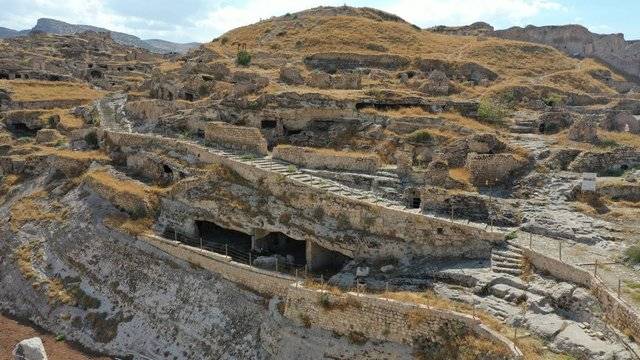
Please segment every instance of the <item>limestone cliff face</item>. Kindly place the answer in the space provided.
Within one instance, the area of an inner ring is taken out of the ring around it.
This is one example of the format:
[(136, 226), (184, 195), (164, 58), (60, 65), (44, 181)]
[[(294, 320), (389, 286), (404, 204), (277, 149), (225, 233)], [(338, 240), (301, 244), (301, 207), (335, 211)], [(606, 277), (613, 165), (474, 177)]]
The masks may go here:
[[(21, 198), (35, 189), (43, 189), (44, 177), (26, 183), (12, 194), (21, 194), (9, 199), (0, 206), (0, 216), (10, 221), (0, 222), (0, 310), (31, 321), (56, 334), (63, 334), (67, 340), (76, 341), (93, 350), (123, 357), (144, 355), (151, 358), (194, 359), (228, 358), (247, 359), (262, 358), (258, 329), (266, 314), (266, 305), (264, 299), (209, 272), (193, 267), (127, 235), (106, 227), (109, 218), (120, 213), (111, 205), (85, 187), (45, 186), (47, 194), (37, 193), (27, 200)], [(41, 208), (47, 216), (40, 219), (26, 219), (21, 216), (34, 206)], [(58, 208), (50, 209), (51, 204), (58, 204)]]
[(552, 46), (572, 56), (579, 57), (592, 57), (601, 60), (617, 70), (636, 78), (640, 77), (640, 41), (626, 41), (623, 34), (594, 34), (584, 27), (579, 25), (566, 25), (564, 26), (545, 26), (541, 27), (529, 26), (524, 28), (518, 27), (495, 31), (493, 35), (501, 38), (539, 43)]

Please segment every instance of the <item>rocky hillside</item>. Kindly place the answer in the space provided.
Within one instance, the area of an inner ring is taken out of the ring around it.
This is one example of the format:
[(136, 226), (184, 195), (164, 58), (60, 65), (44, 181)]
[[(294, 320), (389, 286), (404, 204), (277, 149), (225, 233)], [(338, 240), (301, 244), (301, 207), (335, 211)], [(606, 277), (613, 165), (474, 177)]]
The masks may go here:
[[(634, 79), (597, 60), (572, 56), (549, 45), (489, 36), (489, 25), (422, 30), (392, 14), (368, 8), (319, 7), (234, 29), (182, 56), (168, 56), (122, 44), (104, 32), (75, 32), (75, 27), (42, 21), (64, 35), (36, 32), (29, 36), (0, 40), (0, 216), (7, 221), (0, 222), (0, 312), (31, 322), (102, 355), (136, 359), (424, 358), (504, 360), (522, 352), (522, 359), (630, 359), (639, 351), (640, 325), (640, 96)], [(583, 173), (595, 173), (595, 190), (581, 189)]]
[(109, 33), (113, 40), (120, 44), (136, 47), (160, 54), (171, 53), (185, 53), (199, 45), (196, 43), (187, 43), (183, 44), (154, 39), (148, 40), (143, 40), (135, 36), (102, 28), (89, 25), (75, 25), (52, 19), (44, 18), (40, 18), (31, 30), (15, 31), (10, 29), (0, 30), (0, 38), (7, 38), (27, 35), (32, 32), (41, 32), (59, 35), (69, 35), (89, 31), (101, 33)]

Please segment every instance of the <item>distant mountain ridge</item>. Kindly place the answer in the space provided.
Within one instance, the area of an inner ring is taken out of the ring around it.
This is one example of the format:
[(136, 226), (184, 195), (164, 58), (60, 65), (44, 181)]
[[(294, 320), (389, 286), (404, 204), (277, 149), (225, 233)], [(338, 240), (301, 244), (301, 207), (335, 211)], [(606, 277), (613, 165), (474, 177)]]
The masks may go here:
[(155, 39), (144, 40), (132, 35), (89, 25), (81, 25), (71, 24), (58, 20), (46, 18), (41, 18), (33, 28), (29, 30), (18, 31), (6, 28), (0, 27), (0, 38), (11, 38), (21, 36), (25, 36), (33, 32), (41, 32), (60, 35), (69, 35), (88, 31), (103, 32), (109, 32), (114, 41), (121, 44), (145, 49), (155, 53), (163, 54), (175, 52), (176, 53), (185, 53), (194, 48), (198, 47), (200, 43), (176, 43), (168, 41)]

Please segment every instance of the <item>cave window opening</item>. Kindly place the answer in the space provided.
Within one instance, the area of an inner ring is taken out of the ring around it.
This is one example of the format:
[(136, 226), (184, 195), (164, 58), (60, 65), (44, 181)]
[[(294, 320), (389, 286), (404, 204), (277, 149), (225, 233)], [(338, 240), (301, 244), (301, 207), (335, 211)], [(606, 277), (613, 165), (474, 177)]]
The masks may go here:
[(539, 125), (539, 132), (543, 134), (544, 134), (546, 129), (546, 125), (544, 122)]
[(622, 171), (626, 171), (629, 170), (629, 166), (626, 164), (624, 164), (620, 166), (620, 170)]
[(37, 133), (38, 129), (32, 129), (28, 128), (25, 124), (19, 123), (8, 126), (9, 131), (13, 133), (15, 136), (19, 138), (24, 137), (35, 137)]
[(192, 102), (193, 102), (195, 98), (194, 94), (190, 93), (185, 93), (185, 100)]
[(10, 80), (9, 79), (9, 75), (6, 73), (0, 73), (0, 79)]
[(277, 121), (275, 120), (262, 120), (261, 123), (261, 128), (264, 129), (272, 129), (276, 128), (277, 124)]
[(419, 197), (413, 197), (411, 201), (411, 207), (414, 209), (419, 209), (421, 205), (421, 198)]
[(166, 174), (173, 174), (173, 171), (172, 170), (168, 165), (164, 164), (163, 167), (163, 172)]
[(300, 134), (302, 131), (302, 129), (295, 130), (293, 129), (289, 129), (285, 127), (284, 128), (284, 135), (286, 136), (290, 136)]

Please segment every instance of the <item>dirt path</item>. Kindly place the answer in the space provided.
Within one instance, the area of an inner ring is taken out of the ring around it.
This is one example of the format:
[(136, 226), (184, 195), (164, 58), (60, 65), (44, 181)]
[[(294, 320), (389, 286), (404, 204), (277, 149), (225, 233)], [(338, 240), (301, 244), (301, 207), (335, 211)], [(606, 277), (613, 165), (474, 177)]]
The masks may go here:
[(15, 345), (22, 340), (37, 336), (42, 339), (49, 360), (85, 360), (89, 359), (96, 360), (109, 360), (109, 358), (89, 355), (78, 349), (69, 343), (62, 341), (56, 341), (54, 335), (45, 332), (34, 328), (27, 324), (19, 322), (4, 316), (0, 314), (0, 360), (13, 360), (12, 351)]

